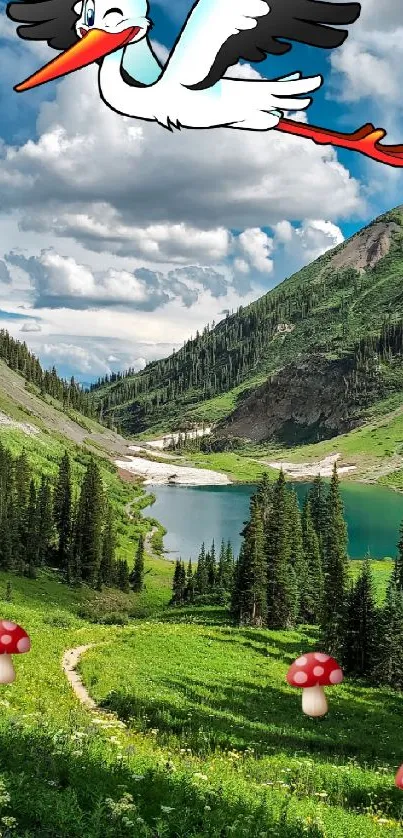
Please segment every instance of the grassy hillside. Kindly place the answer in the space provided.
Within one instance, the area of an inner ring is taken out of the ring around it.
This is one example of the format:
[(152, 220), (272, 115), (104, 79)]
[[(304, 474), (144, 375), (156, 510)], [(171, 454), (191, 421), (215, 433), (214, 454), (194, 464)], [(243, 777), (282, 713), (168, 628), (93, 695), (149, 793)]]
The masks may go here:
[[(396, 722), (403, 710), (401, 695), (350, 681), (329, 691), (330, 712), (323, 720), (310, 720), (301, 713), (301, 693), (286, 686), (284, 679), (289, 663), (315, 641), (314, 630), (288, 633), (230, 628), (218, 608), (196, 613), (166, 612), (155, 619), (121, 628), (92, 625), (78, 616), (85, 593), (74, 592), (44, 577), (37, 581), (12, 578), (13, 602), (4, 601), (5, 575), (0, 573), (1, 614), (22, 624), (32, 637), (32, 652), (16, 659), (17, 681), (1, 688), (0, 834), (5, 838), (242, 838), (302, 838), (373, 838), (402, 835), (402, 793), (393, 787), (393, 775), (403, 756), (402, 729)], [(90, 693), (105, 706), (115, 709), (128, 726), (79, 706), (60, 667), (64, 650), (90, 643), (100, 644), (85, 654), (80, 668)]]
[[(401, 287), (403, 263), (403, 211), (400, 207), (377, 219), (348, 241), (328, 252), (255, 302), (215, 326), (208, 327), (176, 353), (163, 360), (151, 363), (141, 372), (101, 381), (93, 393), (107, 415), (113, 416), (127, 432), (136, 433), (181, 425), (186, 422), (223, 420), (248, 401), (262, 385), (267, 388), (267, 403), (253, 402), (236, 431), (239, 435), (259, 439), (275, 436), (281, 429), (287, 441), (295, 436), (295, 425), (311, 428), (311, 438), (318, 438), (349, 429), (360, 422), (372, 405), (394, 394), (403, 394), (403, 375), (400, 362), (401, 338), (390, 349), (382, 331), (387, 323), (400, 327), (403, 320), (403, 297)], [(254, 433), (253, 421), (260, 410), (262, 424), (275, 401), (280, 403), (279, 414), (273, 424)], [(294, 391), (299, 413), (292, 403), (294, 381), (296, 388), (302, 377), (301, 393)], [(312, 387), (315, 394), (317, 415), (312, 415)], [(322, 396), (321, 375), (328, 388)], [(227, 425), (224, 432), (231, 433), (231, 425)], [(284, 390), (288, 399), (280, 398)], [(239, 420), (237, 412), (231, 421)]]
[(150, 606), (150, 591), (154, 591), (154, 605), (166, 603), (170, 595), (172, 568), (170, 563), (155, 557), (152, 547), (158, 544), (164, 531), (158, 521), (142, 512), (153, 503), (153, 496), (145, 493), (141, 482), (127, 472), (119, 473), (112, 461), (115, 457), (126, 453), (128, 443), (123, 438), (89, 418), (70, 410), (66, 413), (62, 404), (46, 395), (41, 397), (33, 389), (30, 384), (27, 390), (25, 379), (0, 361), (0, 441), (15, 456), (25, 450), (33, 474), (39, 480), (42, 474), (55, 479), (61, 458), (67, 449), (71, 460), (73, 485), (80, 483), (90, 457), (94, 458), (99, 465), (105, 490), (114, 512), (117, 541), (116, 557), (127, 561), (131, 570), (140, 534), (145, 537), (148, 556), (147, 593), (127, 596), (120, 592), (101, 594), (97, 593), (88, 613), (95, 607), (99, 617), (111, 620), (115, 613), (121, 611), (126, 617), (148, 613)]

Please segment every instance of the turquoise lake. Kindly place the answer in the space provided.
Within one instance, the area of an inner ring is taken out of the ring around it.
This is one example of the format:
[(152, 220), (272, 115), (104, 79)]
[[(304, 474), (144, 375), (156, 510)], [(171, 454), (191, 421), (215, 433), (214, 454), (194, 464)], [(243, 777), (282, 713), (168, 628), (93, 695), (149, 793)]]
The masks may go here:
[[(240, 532), (249, 514), (249, 500), (256, 487), (252, 485), (242, 485), (190, 487), (171, 486), (150, 487), (157, 500), (148, 513), (160, 521), (168, 531), (164, 541), (165, 549), (175, 558), (196, 559), (203, 540), (209, 546), (214, 537), (216, 544), (230, 539), (237, 554), (241, 541)], [(399, 527), (403, 517), (403, 495), (377, 486), (354, 483), (341, 484), (349, 537), (349, 553), (351, 558), (362, 558), (368, 551), (373, 558), (395, 557)], [(311, 483), (295, 483), (294, 487), (301, 503)]]

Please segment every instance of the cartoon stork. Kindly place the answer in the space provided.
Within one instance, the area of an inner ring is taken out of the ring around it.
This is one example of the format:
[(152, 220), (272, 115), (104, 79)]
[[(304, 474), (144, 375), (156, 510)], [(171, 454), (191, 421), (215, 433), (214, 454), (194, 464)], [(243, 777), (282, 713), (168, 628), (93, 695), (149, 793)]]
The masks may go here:
[(113, 110), (123, 115), (159, 123), (168, 128), (207, 129), (221, 127), (259, 131), (274, 129), (312, 139), (317, 143), (334, 145), (355, 150), (391, 166), (403, 167), (403, 145), (390, 146), (379, 143), (387, 132), (368, 124), (352, 134), (336, 132), (284, 118), (283, 111), (302, 111), (310, 105), (311, 98), (300, 98), (319, 88), (324, 81), (320, 75), (303, 78), (299, 72), (276, 80), (231, 78), (227, 71), (242, 59), (248, 62), (261, 62), (268, 54), (280, 55), (290, 51), (292, 41), (327, 49), (336, 48), (344, 42), (348, 33), (338, 27), (354, 23), (360, 15), (360, 3), (320, 2), (313, 0), (198, 0), (193, 6), (171, 52), (166, 66), (162, 68), (151, 47), (149, 36), (152, 24), (148, 16), (148, 0), (81, 0), (73, 5), (71, 0), (23, 0), (7, 4), (7, 15), (21, 24), (16, 31), (21, 38), (46, 41), (51, 48), (64, 51), (14, 89), (20, 92), (48, 82), (95, 62), (99, 64), (99, 90), (102, 100)]

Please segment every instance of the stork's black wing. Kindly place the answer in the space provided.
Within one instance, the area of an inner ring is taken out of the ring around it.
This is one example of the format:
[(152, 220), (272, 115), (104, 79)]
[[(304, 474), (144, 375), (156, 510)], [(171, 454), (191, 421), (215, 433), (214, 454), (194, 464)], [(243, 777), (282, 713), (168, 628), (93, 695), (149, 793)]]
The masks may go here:
[[(361, 7), (360, 3), (323, 2), (319, 0), (266, 0), (270, 11), (266, 15), (256, 17), (256, 27), (243, 29), (232, 35), (222, 44), (208, 73), (202, 80), (195, 84), (189, 85), (193, 89), (202, 89), (212, 86), (224, 75), (228, 68), (237, 64), (240, 59), (250, 62), (259, 62), (265, 59), (268, 54), (281, 55), (291, 50), (292, 42), (297, 42), (316, 47), (327, 49), (340, 47), (349, 33), (339, 27), (354, 23), (360, 15)], [(204, 0), (200, 0), (191, 10), (195, 13), (198, 5), (204, 5)], [(246, 1), (244, 15), (248, 16), (248, 5)], [(191, 23), (192, 12), (187, 20)]]
[(24, 39), (46, 41), (50, 47), (59, 50), (65, 50), (79, 40), (75, 30), (75, 24), (79, 17), (73, 7), (78, 0), (23, 0), (23, 2), (12, 2), (7, 5), (7, 14), (10, 19), (24, 25), (17, 27), (17, 34)]

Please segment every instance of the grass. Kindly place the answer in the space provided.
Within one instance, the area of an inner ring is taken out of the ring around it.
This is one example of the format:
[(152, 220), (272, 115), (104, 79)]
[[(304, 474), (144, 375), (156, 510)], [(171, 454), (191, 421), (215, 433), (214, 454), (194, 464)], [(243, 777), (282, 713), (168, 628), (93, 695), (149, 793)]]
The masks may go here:
[[(15, 620), (26, 628), (32, 639), (32, 652), (16, 659), (17, 681), (1, 688), (0, 751), (0, 835), (4, 838), (225, 838), (273, 836), (277, 838), (370, 838), (401, 835), (402, 795), (393, 785), (393, 775), (403, 755), (403, 731), (396, 721), (403, 712), (403, 695), (349, 681), (329, 692), (330, 712), (323, 720), (310, 720), (301, 713), (301, 694), (285, 685), (285, 672), (294, 658), (316, 644), (315, 631), (311, 628), (292, 633), (231, 628), (224, 609), (164, 610), (173, 570), (169, 563), (148, 560), (144, 603), (155, 617), (123, 627), (95, 625), (79, 617), (85, 608), (94, 610), (100, 593), (84, 588), (70, 589), (48, 573), (33, 582), (0, 572), (0, 598), (4, 618)], [(119, 717), (106, 717), (79, 707), (60, 667), (64, 650), (87, 643), (99, 643), (83, 657), (80, 669), (90, 692), (104, 707), (115, 711)], [(380, 582), (391, 563), (375, 562), (374, 569), (380, 596)], [(12, 603), (3, 600), (7, 579), (12, 581)]]
[(340, 453), (342, 464), (356, 465), (356, 471), (342, 479), (378, 482), (403, 492), (403, 469), (395, 468), (403, 454), (403, 413), (395, 401), (384, 403), (383, 408), (389, 408), (389, 413), (384, 414), (382, 409), (376, 416), (374, 410), (367, 425), (331, 439), (312, 444), (285, 448), (270, 444), (257, 445), (245, 443), (244, 449), (236, 452), (213, 453), (209, 454), (185, 452), (186, 460), (199, 467), (209, 468), (227, 474), (233, 482), (252, 483), (258, 481), (265, 470), (275, 480), (279, 472), (266, 464), (270, 461), (285, 461), (293, 463), (316, 462), (333, 453)]
[(186, 452), (185, 456), (187, 461), (195, 466), (210, 469), (224, 473), (234, 482), (247, 483), (254, 483), (260, 480), (264, 472), (271, 472), (273, 477), (278, 476), (278, 472), (246, 456), (233, 452), (204, 454), (199, 452), (194, 454)]
[[(285, 674), (292, 660), (315, 644), (313, 630), (288, 633), (161, 621), (138, 626), (131, 634), (122, 635), (114, 652), (114, 668), (105, 666), (105, 649), (91, 649), (82, 662), (83, 677), (97, 700), (127, 723), (134, 738), (146, 736), (168, 761), (173, 774), (185, 783), (191, 778), (201, 789), (207, 806), (195, 811), (190, 821), (172, 793), (165, 834), (208, 836), (228, 835), (327, 836), (369, 836), (401, 834), (398, 822), (402, 813), (402, 797), (393, 784), (393, 775), (403, 755), (403, 734), (395, 721), (403, 709), (402, 696), (349, 681), (329, 694), (331, 711), (323, 720), (312, 720), (302, 715), (300, 693), (285, 685)], [(237, 803), (238, 815), (232, 833), (228, 822), (223, 833), (216, 829), (216, 820), (228, 808), (228, 797)], [(138, 791), (149, 783), (144, 777)]]

